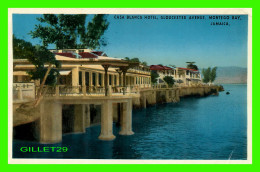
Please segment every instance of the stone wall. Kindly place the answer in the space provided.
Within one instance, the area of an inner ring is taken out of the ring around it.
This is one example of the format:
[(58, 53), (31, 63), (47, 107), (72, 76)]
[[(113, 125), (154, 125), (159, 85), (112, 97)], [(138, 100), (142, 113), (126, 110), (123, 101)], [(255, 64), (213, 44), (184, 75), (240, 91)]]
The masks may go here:
[(140, 98), (137, 98), (133, 99), (133, 107), (136, 108), (146, 108), (146, 107), (151, 105), (163, 103), (178, 102), (180, 101), (180, 97), (186, 97), (193, 96), (202, 97), (210, 95), (218, 95), (218, 91), (223, 91), (223, 87), (221, 86), (203, 86), (197, 87), (199, 86), (196, 86), (192, 87), (186, 87), (166, 88), (159, 89), (141, 90), (140, 93)]

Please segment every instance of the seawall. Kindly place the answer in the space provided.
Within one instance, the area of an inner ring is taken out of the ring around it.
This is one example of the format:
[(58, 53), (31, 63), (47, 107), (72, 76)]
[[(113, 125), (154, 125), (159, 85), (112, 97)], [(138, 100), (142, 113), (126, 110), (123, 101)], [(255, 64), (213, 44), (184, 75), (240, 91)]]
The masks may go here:
[(204, 97), (210, 95), (218, 95), (219, 91), (223, 91), (223, 87), (221, 86), (217, 86), (213, 85), (215, 86), (203, 86), (183, 87), (163, 88), (141, 90), (140, 93), (140, 98), (137, 98), (133, 99), (133, 107), (136, 108), (145, 108), (148, 106), (162, 103), (179, 102), (181, 97), (191, 97), (189, 96)]

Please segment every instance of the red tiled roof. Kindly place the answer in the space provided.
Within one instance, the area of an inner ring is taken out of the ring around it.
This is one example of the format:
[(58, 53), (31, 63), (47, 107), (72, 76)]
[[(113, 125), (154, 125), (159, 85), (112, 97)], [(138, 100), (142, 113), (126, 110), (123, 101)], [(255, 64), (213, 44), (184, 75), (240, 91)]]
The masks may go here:
[(166, 66), (158, 65), (151, 65), (150, 68), (150, 70), (172, 70), (172, 68)]
[(186, 68), (179, 67), (179, 69), (187, 70), (194, 71), (198, 71), (198, 70)]
[(82, 58), (97, 58), (98, 55), (92, 53), (86, 52), (80, 52), (82, 53), (78, 53), (81, 57)]
[(56, 53), (54, 54), (67, 57), (74, 58), (76, 57), (71, 53)]
[[(80, 52), (82, 53), (78, 53), (81, 57), (82, 58), (96, 58), (99, 57), (95, 54), (94, 54), (87, 52)], [(57, 55), (68, 57), (72, 58), (76, 58), (76, 55), (75, 55), (71, 53), (54, 53)]]
[(104, 53), (101, 51), (93, 51), (91, 52), (97, 55), (100, 56)]

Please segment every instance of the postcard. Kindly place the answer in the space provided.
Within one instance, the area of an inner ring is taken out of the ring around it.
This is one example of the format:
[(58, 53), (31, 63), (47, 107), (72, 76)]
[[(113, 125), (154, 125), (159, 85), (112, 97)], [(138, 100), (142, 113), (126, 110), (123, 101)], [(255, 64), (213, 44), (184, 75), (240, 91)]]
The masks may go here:
[(9, 103), (8, 125), (9, 141), (9, 164), (15, 164), (252, 164), (252, 9), (190, 8), (135, 8), (65, 9), (37, 9), (9, 8), (9, 49)]

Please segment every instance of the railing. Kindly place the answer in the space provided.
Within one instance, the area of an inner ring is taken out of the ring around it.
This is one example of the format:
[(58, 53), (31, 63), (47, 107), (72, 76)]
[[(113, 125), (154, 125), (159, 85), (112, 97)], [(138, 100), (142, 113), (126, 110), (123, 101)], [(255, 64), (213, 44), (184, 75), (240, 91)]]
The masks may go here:
[[(105, 88), (100, 86), (71, 86), (61, 85), (58, 85), (54, 86), (44, 86), (43, 89), (44, 96), (48, 97), (52, 97), (54, 96), (58, 97), (63, 96), (96, 96), (100, 95), (105, 96)], [(107, 92), (109, 96), (116, 95), (123, 95), (138, 94), (140, 89), (139, 88), (138, 86), (129, 86), (125, 87), (119, 86), (109, 86)], [(35, 95), (37, 96), (38, 91), (39, 87), (36, 87)]]
[(150, 88), (155, 89), (167, 89), (181, 87), (201, 87), (210, 86), (209, 84), (197, 83), (192, 83), (189, 85), (188, 85), (184, 83), (179, 84), (177, 83), (178, 84), (175, 83), (174, 85), (170, 86), (166, 84), (156, 84), (152, 85), (152, 87)]
[(13, 100), (18, 101), (31, 100), (35, 99), (35, 87), (34, 83), (13, 83)]

